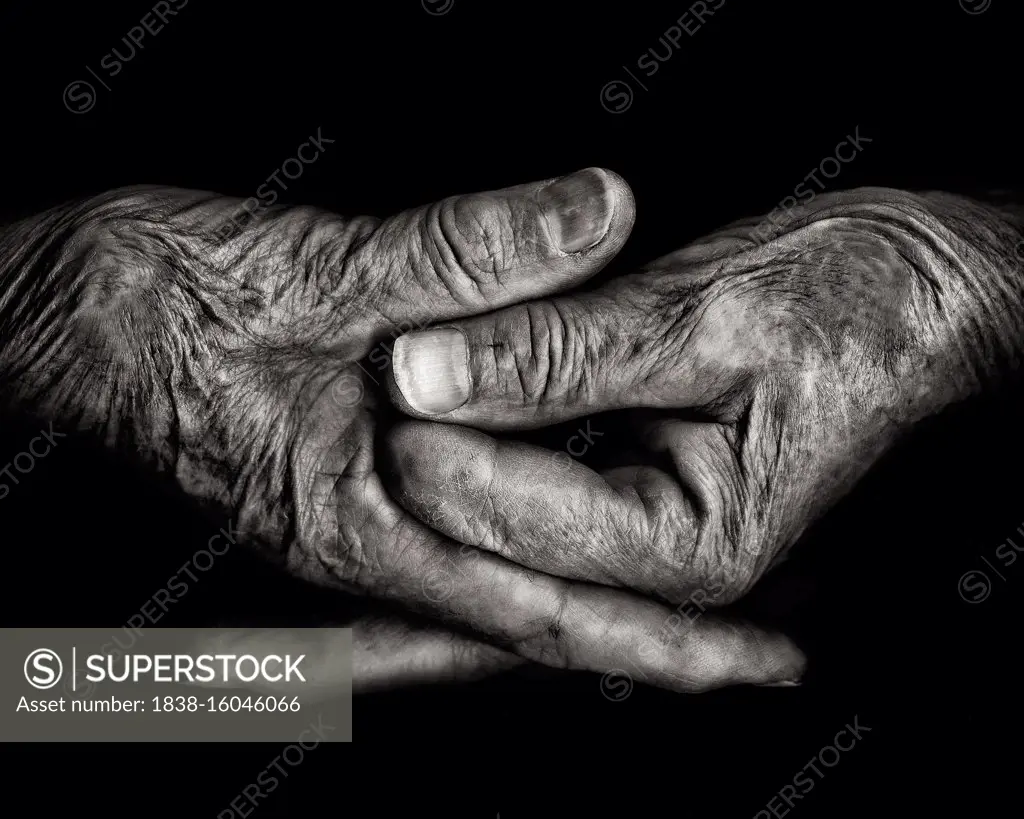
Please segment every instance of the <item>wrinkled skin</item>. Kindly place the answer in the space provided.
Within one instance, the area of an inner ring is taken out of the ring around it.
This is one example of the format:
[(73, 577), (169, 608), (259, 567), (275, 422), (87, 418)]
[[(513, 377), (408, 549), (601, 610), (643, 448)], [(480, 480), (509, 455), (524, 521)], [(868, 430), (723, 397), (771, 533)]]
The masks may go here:
[[(454, 324), (468, 341), (471, 394), (462, 406), (444, 413), (416, 412), (401, 387), (411, 382), (397, 346), (391, 390), (397, 405), (412, 415), (448, 423), (408, 422), (389, 437), (401, 470), (398, 493), (406, 507), (450, 537), (555, 575), (630, 588), (668, 601), (722, 604), (737, 600), (906, 430), (1018, 369), (1024, 340), (1024, 276), (1015, 252), (1021, 236), (1010, 215), (953, 196), (864, 189), (817, 198), (773, 230), (767, 243), (756, 243), (758, 220), (738, 223), (590, 294), (537, 301)], [(492, 438), (479, 430), (527, 429), (610, 409), (647, 408), (635, 418), (636, 445), (651, 458), (599, 473), (574, 462), (557, 471), (550, 450)]]
[[(132, 188), (54, 211), (7, 230), (0, 242), (0, 334), (9, 339), (0, 366), (8, 400), (35, 415), (98, 437), (124, 455), (172, 477), (181, 491), (234, 520), (241, 537), (291, 572), (314, 582), (393, 601), (484, 638), (486, 643), (439, 629), (415, 634), (394, 624), (376, 624), (364, 635), (386, 667), (392, 652), (406, 649), (415, 668), (462, 670), (509, 665), (519, 657), (558, 666), (605, 671), (641, 639), (651, 639), (671, 612), (657, 603), (623, 591), (565, 581), (476, 550), (465, 551), (418, 521), (388, 496), (378, 473), (374, 447), (379, 408), (373, 382), (382, 341), (403, 330), (490, 311), (569, 288), (599, 270), (621, 247), (633, 223), (633, 198), (623, 181), (605, 171), (581, 175), (591, 187), (559, 191), (540, 183), (494, 193), (455, 198), (387, 219), (346, 219), (311, 208), (272, 208), (224, 234), (240, 202), (212, 194), (161, 188)], [(769, 683), (799, 677), (804, 658), (784, 637), (708, 617), (683, 634), (664, 636), (643, 663), (651, 682), (687, 692), (737, 682)], [(447, 565), (456, 565), (457, 583), (437, 589), (428, 579)], [(581, 224), (598, 232), (585, 243), (569, 231)], [(591, 555), (568, 574), (586, 576)], [(417, 675), (387, 667), (380, 674)]]

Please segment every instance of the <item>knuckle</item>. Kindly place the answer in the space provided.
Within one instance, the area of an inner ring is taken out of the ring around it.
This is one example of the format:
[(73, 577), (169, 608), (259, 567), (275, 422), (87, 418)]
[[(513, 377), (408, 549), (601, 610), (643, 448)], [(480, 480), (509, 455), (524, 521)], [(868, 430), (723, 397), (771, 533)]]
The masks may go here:
[[(201, 285), (189, 290), (182, 283), (194, 272), (186, 242), (137, 197), (88, 204), (70, 218), (66, 233), (60, 236), (56, 250), (54, 282), (60, 282), (56, 295), (67, 314), (68, 344), (43, 346), (39, 372), (56, 373), (65, 384), (74, 383), (81, 405), (103, 406), (97, 396), (105, 393), (119, 397), (100, 413), (100, 420), (115, 421), (127, 408), (126, 403), (154, 390), (156, 372), (174, 370), (189, 353), (197, 356), (209, 349), (209, 333), (200, 321), (202, 308), (209, 303), (223, 304)], [(39, 337), (46, 328), (39, 317), (32, 317), (24, 327), (25, 333)]]
[(570, 606), (571, 588), (566, 584), (559, 595), (557, 604), (553, 609), (546, 622), (544, 632), (548, 640), (548, 648), (546, 652), (546, 661), (550, 664), (560, 668), (568, 669), (573, 666), (570, 650), (571, 645), (569, 636), (566, 632), (567, 622), (567, 612)]
[(457, 303), (471, 307), (486, 303), (500, 283), (501, 273), (510, 267), (515, 252), (510, 220), (506, 211), (498, 202), (483, 195), (472, 195), (446, 199), (427, 208), (422, 224), (422, 247), (426, 262), (424, 271), (438, 282)]
[(700, 549), (695, 547), (696, 535), (694, 524), (689, 513), (672, 504), (661, 508), (647, 518), (650, 556), (648, 576), (651, 580), (653, 589), (675, 603), (693, 594), (694, 589), (705, 587), (708, 568), (705, 561), (699, 559)]
[(756, 578), (749, 558), (749, 554), (743, 547), (744, 540), (739, 539), (724, 526), (713, 535), (703, 540), (697, 552), (703, 556), (699, 564), (698, 579), (701, 588), (712, 588), (717, 592), (714, 596), (714, 604), (718, 606), (732, 603), (744, 596), (754, 584)]
[(378, 264), (363, 264), (359, 250), (368, 244), (373, 237), (379, 236), (380, 220), (372, 217), (361, 217), (348, 220), (311, 212), (306, 219), (294, 219), (294, 213), (280, 219), (285, 232), (290, 221), (290, 255), (295, 261), (294, 269), (305, 272), (306, 276), (296, 277), (296, 283), (311, 282), (317, 290), (318, 302), (322, 299), (335, 305), (335, 296), (345, 290), (347, 294), (373, 290), (368, 281), (383, 266)]
[(376, 544), (394, 542), (397, 550), (401, 532), (394, 531), (394, 522), (390, 522), (385, 500), (375, 497), (345, 477), (352, 474), (353, 466), (339, 448), (333, 448), (319, 460), (307, 479), (293, 478), (299, 486), (304, 479), (309, 481), (308, 488), (298, 493), (301, 500), (295, 510), (296, 529), (294, 539), (289, 545), (287, 559), (289, 569), (299, 576), (315, 583), (341, 587), (348, 590), (370, 591), (386, 573)]
[[(796, 373), (820, 367), (823, 360), (842, 361), (866, 358), (876, 370), (891, 368), (904, 371), (914, 365), (915, 353), (924, 343), (920, 336), (930, 331), (928, 317), (935, 297), (927, 276), (918, 276), (911, 261), (913, 254), (900, 245), (903, 240), (869, 226), (836, 226), (836, 219), (814, 219), (798, 231), (784, 233), (748, 256), (742, 270), (734, 271), (745, 283), (748, 295), (760, 298), (763, 304), (759, 313), (763, 346), (773, 361)], [(870, 211), (865, 214), (869, 221), (878, 217)]]
[(521, 306), (498, 329), (490, 346), (493, 358), (491, 364), (503, 395), (521, 396), (524, 407), (576, 401), (588, 387), (591, 375), (599, 362), (590, 334), (579, 322), (573, 321), (553, 302), (537, 302)]
[(574, 667), (572, 651), (572, 636), (567, 627), (568, 613), (572, 605), (572, 591), (570, 585), (562, 583), (558, 586), (533, 591), (542, 594), (542, 599), (538, 604), (536, 611), (542, 612), (524, 624), (519, 634), (513, 637), (517, 653), (525, 657), (552, 667), (566, 669)]
[[(696, 545), (688, 559), (689, 572), (696, 588), (703, 590), (711, 603), (716, 606), (727, 605), (741, 598), (750, 590), (758, 576), (755, 566), (759, 563), (756, 553), (750, 548), (750, 544), (757, 544), (760, 540), (753, 534), (757, 528), (756, 522), (750, 520), (750, 504), (741, 501), (734, 509), (734, 513), (728, 513), (722, 509), (713, 509), (702, 522), (696, 541)], [(691, 597), (697, 592), (690, 590)]]
[[(785, 500), (773, 492), (770, 484), (756, 479), (756, 486), (737, 489), (732, 500), (722, 504), (712, 504), (700, 528), (691, 562), (701, 587), (708, 592), (715, 606), (729, 605), (747, 594), (767, 567), (771, 554), (770, 544), (778, 540), (778, 519), (788, 518), (781, 507)], [(748, 461), (744, 469), (751, 471), (760, 468)]]
[(618, 567), (623, 577), (644, 584), (638, 590), (654, 595), (673, 605), (699, 596), (698, 601), (716, 598), (709, 577), (718, 567), (716, 555), (701, 547), (701, 536), (711, 503), (702, 500), (698, 503), (677, 485), (654, 482), (631, 491), (625, 513), (612, 518), (616, 524), (612, 531), (614, 542), (629, 545), (629, 560)]
[(291, 544), (287, 554), (287, 562), (289, 571), (299, 577), (320, 584), (338, 584), (354, 588), (364, 585), (371, 560), (365, 541), (366, 521), (357, 521), (346, 513), (339, 503), (336, 521), (319, 521)]

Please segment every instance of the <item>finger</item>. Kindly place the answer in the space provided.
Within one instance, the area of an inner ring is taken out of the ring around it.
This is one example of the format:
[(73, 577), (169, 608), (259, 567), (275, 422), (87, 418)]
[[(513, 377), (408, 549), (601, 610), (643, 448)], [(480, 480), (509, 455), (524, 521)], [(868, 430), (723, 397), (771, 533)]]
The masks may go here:
[[(411, 416), (492, 428), (541, 426), (581, 414), (636, 405), (644, 377), (644, 361), (633, 353), (632, 339), (646, 338), (652, 331), (645, 314), (594, 294), (527, 303), (492, 314), (402, 335), (395, 342), (388, 383), (394, 404)], [(622, 345), (606, 343), (612, 339), (622, 340)]]
[(523, 658), (492, 645), (439, 627), (414, 626), (396, 617), (363, 619), (353, 626), (354, 653), (353, 660), (354, 690), (359, 693), (412, 685), (473, 681), (512, 669), (526, 662)]
[(385, 221), (352, 256), (345, 266), (374, 293), (372, 308), (387, 328), (423, 326), (437, 321), (480, 313), (528, 299), (565, 290), (597, 273), (622, 248), (632, 227), (635, 211), (632, 193), (623, 179), (608, 170), (589, 168), (561, 178), (491, 192), (458, 196), (406, 212)]
[(197, 654), (251, 655), (258, 658), (273, 655), (304, 655), (301, 665), (305, 682), (294, 679), (267, 679), (196, 682), (198, 686), (244, 688), (275, 696), (301, 695), (306, 702), (330, 699), (350, 691), (360, 693), (404, 686), (443, 682), (466, 682), (510, 669), (525, 662), (522, 658), (472, 638), (436, 627), (420, 625), (395, 617), (366, 616), (344, 627), (352, 630), (351, 640), (346, 638), (340, 628), (243, 630), (235, 629), (203, 629), (192, 647)]
[(393, 495), (410, 513), (453, 540), (498, 554), (510, 561), (561, 577), (625, 587), (678, 602), (720, 580), (714, 567), (697, 555), (697, 538), (703, 520), (693, 499), (676, 478), (656, 469), (632, 467), (599, 474), (562, 453), (512, 441), (497, 440), (477, 430), (451, 425), (407, 421), (388, 432), (387, 443), (396, 467)]
[(642, 578), (652, 567), (648, 565), (650, 525), (639, 496), (625, 497), (597, 473), (561, 453), (513, 441), (497, 440), (481, 432), (460, 426), (407, 421), (388, 432), (387, 445), (397, 468), (392, 494), (410, 513), (453, 540), (492, 552), (518, 564), (561, 577), (619, 586), (624, 585), (649, 594), (655, 590), (644, 586)]
[(805, 662), (802, 653), (785, 636), (742, 625), (702, 618), (681, 631), (666, 629), (676, 612), (655, 602), (618, 589), (571, 582), (523, 568), (492, 554), (452, 543), (390, 504), (383, 487), (373, 478), (365, 484), (364, 504), (373, 511), (359, 531), (361, 543), (390, 543), (392, 548), (374, 550), (373, 564), (363, 555), (364, 565), (354, 565), (355, 555), (317, 556), (343, 579), (356, 571), (371, 595), (394, 601), (461, 628), (468, 629), (526, 659), (555, 667), (602, 672), (629, 664), (645, 682), (680, 691), (695, 691), (740, 683), (765, 684), (799, 679)]
[(595, 292), (531, 302), (486, 315), (404, 335), (396, 340), (388, 379), (393, 402), (410, 416), (493, 429), (521, 429), (542, 426), (602, 411), (626, 408), (700, 407), (729, 392), (754, 365), (752, 357), (735, 342), (736, 327), (745, 321), (738, 308), (697, 310), (691, 304), (667, 304), (656, 272), (622, 278)]

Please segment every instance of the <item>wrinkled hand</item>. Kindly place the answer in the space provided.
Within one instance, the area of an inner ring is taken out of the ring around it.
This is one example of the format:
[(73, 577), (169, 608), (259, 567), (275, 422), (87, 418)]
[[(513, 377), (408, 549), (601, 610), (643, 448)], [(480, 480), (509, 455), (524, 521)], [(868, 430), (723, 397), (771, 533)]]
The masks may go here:
[[(405, 336), (397, 341), (393, 362), (392, 397), (409, 415), (448, 423), (408, 422), (389, 436), (399, 474), (397, 494), (407, 508), (452, 538), (555, 575), (634, 589), (669, 601), (723, 604), (741, 597), (774, 561), (911, 426), (1005, 374), (1024, 342), (1021, 295), (1024, 283), (1012, 250), (1021, 237), (997, 212), (954, 197), (867, 189), (820, 198), (772, 229), (765, 245), (752, 240), (765, 232), (753, 220), (732, 226), (589, 294), (548, 299)], [(599, 474), (574, 461), (564, 470), (552, 469), (554, 452), (498, 439), (457, 424), (492, 430), (527, 429), (611, 409), (648, 408), (635, 422), (636, 445), (650, 456), (643, 464), (627, 463)]]
[[(241, 213), (238, 200), (185, 190), (145, 188), (116, 192), (80, 206), (61, 209), (4, 234), (0, 332), (17, 342), (4, 350), (1, 373), (14, 402), (65, 425), (96, 433), (109, 444), (173, 478), (184, 492), (235, 520), (242, 537), (303, 578), (388, 600), (466, 628), (526, 658), (575, 668), (608, 669), (620, 644), (631, 644), (666, 616), (659, 606), (621, 592), (583, 586), (522, 569), (490, 554), (467, 554), (404, 511), (386, 494), (376, 467), (374, 369), (383, 382), (388, 353), (381, 341), (404, 330), (484, 312), (567, 288), (598, 271), (623, 245), (633, 222), (633, 199), (625, 183), (610, 173), (592, 169), (560, 181), (450, 199), (388, 219), (346, 219), (311, 208), (276, 208), (254, 213), (238, 231), (223, 231)], [(790, 677), (803, 658), (782, 638), (709, 621), (689, 639), (651, 660), (655, 675), (680, 688)], [(569, 600), (588, 604), (586, 624), (562, 629), (563, 613)], [(429, 580), (449, 561), (460, 562), (459, 582), (438, 587)], [(466, 640), (449, 647), (465, 662)]]

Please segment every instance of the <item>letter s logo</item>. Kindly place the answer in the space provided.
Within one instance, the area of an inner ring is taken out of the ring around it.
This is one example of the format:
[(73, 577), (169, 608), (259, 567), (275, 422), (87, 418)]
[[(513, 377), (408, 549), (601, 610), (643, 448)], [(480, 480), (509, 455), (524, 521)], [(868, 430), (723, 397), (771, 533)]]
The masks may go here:
[(35, 688), (44, 690), (51, 688), (59, 682), (63, 671), (62, 663), (57, 653), (45, 647), (31, 652), (26, 659), (24, 669), (26, 680)]

